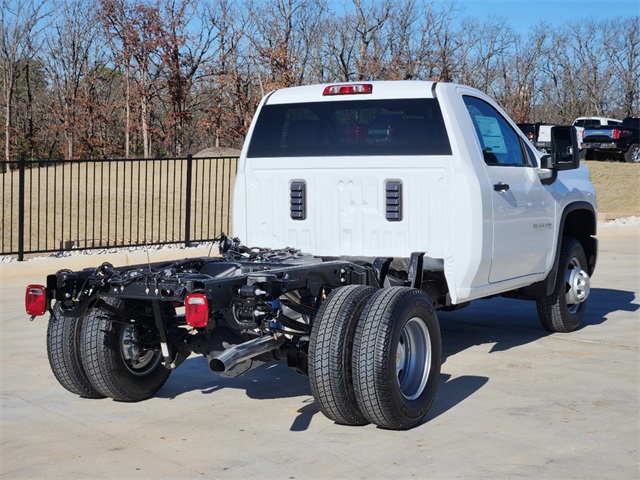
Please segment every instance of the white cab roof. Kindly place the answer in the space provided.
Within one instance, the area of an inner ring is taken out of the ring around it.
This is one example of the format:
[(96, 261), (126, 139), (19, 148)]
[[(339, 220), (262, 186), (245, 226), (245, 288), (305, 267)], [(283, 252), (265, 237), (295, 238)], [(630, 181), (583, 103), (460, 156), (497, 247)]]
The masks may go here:
[[(333, 83), (287, 88), (273, 92), (266, 101), (267, 105), (276, 104), (333, 101), (368, 100), (379, 99), (424, 98), (433, 98), (432, 87), (435, 82), (427, 81), (362, 81), (364, 82)], [(343, 85), (356, 85), (363, 84), (372, 85), (372, 93), (333, 95), (322, 95), (327, 86)]]

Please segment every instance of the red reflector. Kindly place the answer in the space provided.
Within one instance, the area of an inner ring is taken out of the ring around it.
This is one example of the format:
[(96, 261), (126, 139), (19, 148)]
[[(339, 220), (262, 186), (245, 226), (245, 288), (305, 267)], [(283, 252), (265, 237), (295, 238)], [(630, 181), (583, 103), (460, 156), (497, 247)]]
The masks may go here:
[(44, 315), (48, 308), (48, 304), (45, 287), (41, 285), (29, 285), (26, 290), (25, 305), (26, 311), (29, 315), (36, 316)]
[(323, 96), (334, 95), (364, 94), (371, 94), (373, 88), (372, 84), (348, 84), (344, 85), (332, 85), (325, 88), (323, 92)]
[(194, 293), (187, 296), (185, 302), (185, 311), (186, 321), (189, 326), (198, 328), (205, 327), (208, 323), (209, 315), (208, 301), (204, 293)]

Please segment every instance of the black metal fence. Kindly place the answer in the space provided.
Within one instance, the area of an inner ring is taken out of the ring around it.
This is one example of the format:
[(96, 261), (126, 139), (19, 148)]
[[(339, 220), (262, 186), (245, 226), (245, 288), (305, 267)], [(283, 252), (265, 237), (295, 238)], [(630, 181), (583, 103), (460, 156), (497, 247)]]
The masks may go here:
[(155, 159), (121, 159), (54, 161), (0, 161), (0, 172), (3, 203), (2, 222), (1, 255), (17, 255), (19, 260), (23, 260), (25, 254), (54, 252), (66, 250), (140, 246), (211, 241), (222, 232), (230, 232), (231, 200), (237, 165), (237, 157), (201, 158), (189, 156), (185, 158)]

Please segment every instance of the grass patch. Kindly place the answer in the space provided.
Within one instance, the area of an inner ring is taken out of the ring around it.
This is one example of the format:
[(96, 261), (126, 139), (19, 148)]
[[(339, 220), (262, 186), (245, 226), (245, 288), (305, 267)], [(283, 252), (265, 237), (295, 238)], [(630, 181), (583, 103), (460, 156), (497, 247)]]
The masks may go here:
[(586, 161), (585, 163), (590, 171), (591, 179), (596, 191), (598, 207), (598, 212), (623, 216), (640, 216), (640, 165), (608, 161)]

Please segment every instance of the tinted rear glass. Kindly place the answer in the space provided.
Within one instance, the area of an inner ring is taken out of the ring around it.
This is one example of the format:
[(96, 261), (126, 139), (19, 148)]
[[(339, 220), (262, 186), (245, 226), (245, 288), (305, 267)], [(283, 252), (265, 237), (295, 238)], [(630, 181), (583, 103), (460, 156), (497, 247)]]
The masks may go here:
[(341, 156), (397, 155), (450, 155), (451, 150), (439, 105), (436, 99), (413, 99), (409, 100), (361, 100), (275, 105), (267, 105), (262, 108), (251, 139), (248, 152), (248, 157)]

